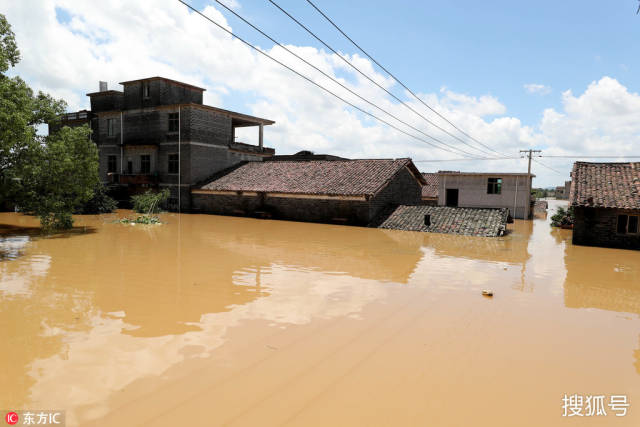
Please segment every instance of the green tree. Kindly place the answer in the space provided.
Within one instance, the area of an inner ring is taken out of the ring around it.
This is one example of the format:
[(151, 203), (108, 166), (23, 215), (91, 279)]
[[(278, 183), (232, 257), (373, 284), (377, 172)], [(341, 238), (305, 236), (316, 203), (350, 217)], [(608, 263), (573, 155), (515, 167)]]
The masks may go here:
[(9, 198), (22, 208), (38, 215), (44, 228), (69, 228), (72, 224), (71, 213), (79, 204), (91, 198), (93, 188), (99, 182), (97, 171), (97, 149), (89, 140), (89, 131), (88, 127), (71, 129), (66, 127), (56, 135), (48, 137), (37, 133), (38, 127), (56, 119), (66, 108), (66, 103), (41, 92), (34, 94), (33, 90), (18, 76), (10, 77), (4, 74), (20, 60), (20, 54), (11, 27), (4, 15), (0, 14), (0, 205)]
[(89, 140), (90, 131), (87, 126), (76, 128), (63, 127), (60, 131), (47, 138), (46, 144), (33, 146), (29, 151), (29, 160), (18, 165), (20, 194), (18, 200), (21, 208), (38, 216), (44, 229), (60, 229), (69, 228), (73, 225), (72, 214), (93, 197), (95, 185), (99, 183), (97, 146)]
[(133, 205), (133, 209), (137, 212), (149, 215), (161, 212), (161, 205), (168, 199), (170, 194), (169, 190), (165, 188), (162, 191), (156, 192), (149, 190), (142, 194), (132, 196), (131, 198)]

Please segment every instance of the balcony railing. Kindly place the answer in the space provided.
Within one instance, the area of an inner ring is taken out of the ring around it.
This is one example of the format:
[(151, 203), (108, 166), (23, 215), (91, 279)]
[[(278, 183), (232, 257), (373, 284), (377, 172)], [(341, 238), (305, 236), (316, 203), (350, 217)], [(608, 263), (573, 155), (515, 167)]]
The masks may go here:
[(108, 173), (108, 182), (112, 184), (131, 185), (157, 185), (159, 182), (159, 176), (157, 173), (143, 174), (130, 174)]

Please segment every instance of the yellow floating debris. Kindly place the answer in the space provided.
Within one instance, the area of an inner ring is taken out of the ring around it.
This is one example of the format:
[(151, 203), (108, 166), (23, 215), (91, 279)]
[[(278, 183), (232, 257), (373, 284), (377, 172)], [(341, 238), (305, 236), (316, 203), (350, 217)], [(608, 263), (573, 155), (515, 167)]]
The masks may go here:
[(492, 297), (493, 295), (493, 291), (491, 290), (484, 289), (486, 290), (482, 290), (482, 295), (485, 296)]

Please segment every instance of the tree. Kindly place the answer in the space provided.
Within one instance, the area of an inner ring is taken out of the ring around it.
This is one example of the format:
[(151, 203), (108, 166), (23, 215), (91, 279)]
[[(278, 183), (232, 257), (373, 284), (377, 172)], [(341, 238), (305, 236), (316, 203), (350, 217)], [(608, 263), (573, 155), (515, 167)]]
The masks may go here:
[(136, 212), (149, 215), (161, 212), (161, 206), (169, 197), (170, 193), (168, 189), (163, 189), (162, 191), (156, 192), (149, 190), (142, 194), (132, 196), (133, 208)]
[(87, 126), (77, 128), (63, 127), (60, 131), (47, 138), (46, 144), (30, 147), (28, 161), (22, 162), (17, 168), (20, 178), (19, 186), (21, 191), (18, 200), (21, 209), (39, 216), (43, 230), (70, 228), (73, 223), (72, 214), (93, 197), (95, 185), (99, 183), (97, 146), (89, 140), (90, 131)]
[(54, 120), (66, 110), (66, 103), (41, 92), (37, 94), (18, 76), (10, 77), (4, 74), (20, 60), (20, 54), (11, 27), (4, 15), (0, 14), (0, 206), (6, 198), (13, 200), (22, 208), (38, 215), (44, 228), (69, 228), (72, 224), (71, 213), (81, 203), (91, 197), (92, 190), (99, 181), (97, 171), (97, 149), (89, 140), (89, 131), (87, 127), (74, 129), (64, 128), (56, 135), (48, 137), (37, 133), (37, 127)]

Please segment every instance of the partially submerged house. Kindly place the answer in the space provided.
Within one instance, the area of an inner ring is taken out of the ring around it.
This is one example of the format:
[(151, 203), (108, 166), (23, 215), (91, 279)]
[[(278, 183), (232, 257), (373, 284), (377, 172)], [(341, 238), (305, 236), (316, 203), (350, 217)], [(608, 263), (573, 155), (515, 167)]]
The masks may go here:
[[(263, 147), (263, 127), (275, 123), (270, 120), (209, 106), (203, 104), (203, 88), (162, 77), (153, 77), (122, 82), (123, 91), (107, 90), (107, 83), (101, 82), (99, 91), (87, 94), (90, 99), (91, 109), (67, 114), (49, 124), (49, 131), (54, 132), (62, 126), (76, 126), (87, 124), (92, 130), (92, 140), (97, 144), (99, 155), (99, 172), (101, 180), (124, 199), (131, 195), (151, 189), (169, 188), (171, 193), (169, 207), (175, 209), (190, 210), (190, 189), (194, 184), (218, 172), (244, 161), (258, 161), (275, 154), (275, 149)], [(258, 144), (254, 145), (237, 142), (235, 136), (236, 128), (254, 126), (258, 131)]]
[(536, 176), (522, 173), (477, 172), (439, 171), (438, 206), (480, 208), (507, 208), (511, 217), (519, 219), (529, 219), (532, 213), (531, 186), (532, 178)]
[(414, 206), (400, 205), (379, 224), (374, 225), (379, 228), (412, 231), (453, 234), (488, 237), (498, 237), (503, 235), (507, 228), (508, 209), (504, 208), (498, 209), (488, 209), (433, 206)]
[(640, 249), (640, 162), (630, 163), (603, 163), (575, 162), (572, 172), (572, 182), (569, 202), (574, 211), (573, 244), (635, 249)]
[(557, 186), (555, 189), (555, 198), (557, 199), (564, 200), (568, 200), (570, 192), (571, 185), (571, 181), (565, 181), (565, 184), (562, 186)]
[(439, 186), (439, 175), (436, 173), (422, 173), (424, 179), (426, 183), (422, 188), (422, 204), (430, 206), (437, 206), (438, 202)]
[(258, 162), (247, 162), (191, 190), (193, 207), (202, 212), (215, 214), (256, 216), (303, 221), (367, 225), (386, 208), (403, 204), (420, 205), (422, 187), (426, 182), (410, 159), (308, 160), (287, 159)]

